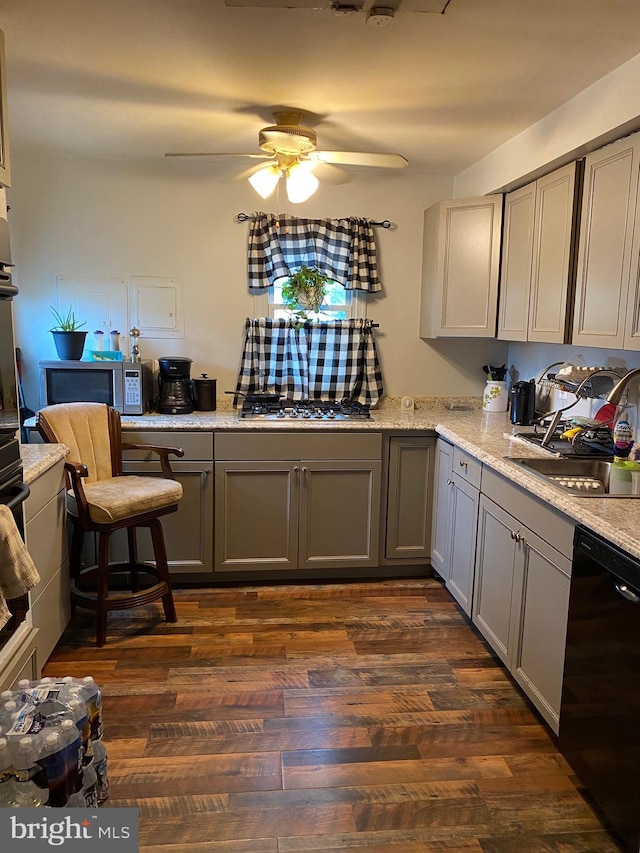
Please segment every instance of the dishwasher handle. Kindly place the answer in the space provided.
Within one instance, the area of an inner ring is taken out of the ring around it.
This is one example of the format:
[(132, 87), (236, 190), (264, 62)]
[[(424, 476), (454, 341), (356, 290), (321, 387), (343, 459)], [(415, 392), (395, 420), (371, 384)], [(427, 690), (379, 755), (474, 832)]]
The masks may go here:
[(640, 603), (640, 594), (627, 584), (621, 581), (616, 583), (614, 580), (613, 585), (616, 591), (625, 599), (633, 603)]

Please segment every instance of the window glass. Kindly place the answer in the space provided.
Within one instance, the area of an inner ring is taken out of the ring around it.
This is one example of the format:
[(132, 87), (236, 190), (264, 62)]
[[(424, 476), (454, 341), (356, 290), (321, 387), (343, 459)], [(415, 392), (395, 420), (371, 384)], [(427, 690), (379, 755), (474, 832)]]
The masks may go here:
[[(327, 294), (322, 312), (309, 314), (310, 318), (317, 322), (340, 319), (348, 319), (357, 317), (366, 317), (365, 309), (366, 305), (364, 298), (359, 296), (359, 291), (348, 291), (338, 282), (332, 281), (327, 284)], [(280, 278), (269, 290), (269, 316), (276, 319), (293, 317), (292, 312), (286, 309), (282, 303), (282, 285), (288, 279)]]

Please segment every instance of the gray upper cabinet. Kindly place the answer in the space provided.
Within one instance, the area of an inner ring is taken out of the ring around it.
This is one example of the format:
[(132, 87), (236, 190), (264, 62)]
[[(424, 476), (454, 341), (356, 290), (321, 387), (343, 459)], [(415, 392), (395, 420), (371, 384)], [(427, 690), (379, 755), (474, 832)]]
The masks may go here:
[(580, 182), (580, 164), (574, 162), (506, 196), (505, 206), (498, 338), (507, 340), (564, 343), (569, 341), (570, 304), (574, 269), (575, 225)]
[(585, 159), (584, 187), (577, 268), (573, 344), (620, 349), (640, 349), (640, 331), (638, 317), (638, 235), (640, 231), (636, 224), (640, 162), (640, 134), (636, 133), (590, 154)]
[(439, 202), (425, 211), (423, 250), (423, 275), (421, 297), (420, 336), (425, 338), (440, 337), (494, 337), (496, 332), (501, 225), (502, 219), (502, 194)]

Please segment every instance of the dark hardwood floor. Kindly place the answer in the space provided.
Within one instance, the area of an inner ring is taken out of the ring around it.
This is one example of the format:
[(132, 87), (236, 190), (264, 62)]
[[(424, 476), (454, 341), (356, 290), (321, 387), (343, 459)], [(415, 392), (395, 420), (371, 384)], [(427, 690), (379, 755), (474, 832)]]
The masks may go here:
[(104, 690), (105, 739), (110, 761), (111, 792), (107, 807), (136, 806), (140, 808), (141, 849), (147, 853), (441, 853), (613, 853), (619, 850), (580, 794), (570, 769), (554, 746), (553, 737), (437, 579), (338, 584), (261, 586), (175, 591), (179, 623), (164, 623), (160, 606), (109, 615), (107, 646), (95, 649), (92, 613), (78, 610), (45, 669), (44, 675), (93, 675)]

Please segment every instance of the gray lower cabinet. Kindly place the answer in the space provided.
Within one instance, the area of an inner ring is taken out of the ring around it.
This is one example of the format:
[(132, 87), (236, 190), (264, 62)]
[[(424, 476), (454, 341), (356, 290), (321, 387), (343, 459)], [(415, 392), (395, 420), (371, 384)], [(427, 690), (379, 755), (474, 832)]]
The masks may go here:
[[(40, 576), (40, 581), (29, 593), (31, 624), (35, 630), (36, 664), (40, 669), (48, 658), (70, 619), (70, 605), (68, 557), (68, 544), (66, 526), (66, 495), (64, 485), (64, 462), (61, 460), (30, 484), (30, 493), (24, 505), (26, 545)], [(30, 668), (27, 655), (26, 668)]]
[(448, 589), (467, 615), (471, 615), (479, 493), (482, 465), (468, 453), (439, 439), (436, 448), (436, 470), (435, 477), (436, 489), (432, 554), (432, 567), (443, 579)]
[[(211, 577), (213, 569), (213, 435), (209, 432), (177, 432), (160, 431), (135, 433), (129, 431), (123, 436), (126, 442), (182, 447), (185, 452), (184, 458), (170, 457), (170, 463), (176, 479), (183, 486), (183, 497), (176, 513), (161, 517), (170, 572), (176, 580), (195, 581)], [(123, 468), (124, 474), (139, 474), (149, 476), (161, 476), (160, 467), (156, 455), (138, 451), (125, 451)], [(139, 530), (138, 535), (138, 550), (140, 559), (152, 562), (153, 554), (150, 537), (147, 530)], [(125, 559), (126, 550), (126, 534), (121, 531), (112, 537), (111, 558), (115, 560)]]
[(400, 560), (426, 563), (430, 555), (434, 464), (436, 441), (435, 436), (390, 436), (388, 443), (388, 460), (384, 555), (387, 560)]
[[(558, 733), (571, 569), (570, 546), (574, 524), (495, 475), (486, 476), (487, 488), (500, 504), (483, 494), (480, 498), (472, 620), (554, 731)], [(556, 548), (525, 524), (525, 520), (555, 540), (565, 553)], [(502, 509), (503, 505), (509, 506), (520, 518)]]
[(216, 516), (215, 535), (215, 571), (220, 572), (243, 572), (345, 569), (377, 565), (378, 551), (381, 460), (381, 434), (233, 434), (216, 436), (215, 491)]

